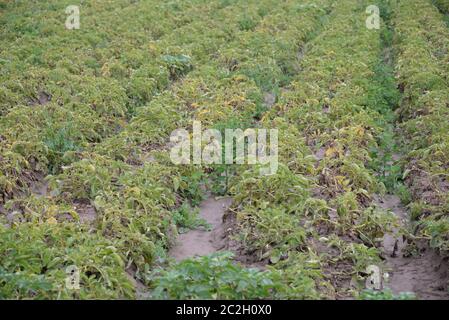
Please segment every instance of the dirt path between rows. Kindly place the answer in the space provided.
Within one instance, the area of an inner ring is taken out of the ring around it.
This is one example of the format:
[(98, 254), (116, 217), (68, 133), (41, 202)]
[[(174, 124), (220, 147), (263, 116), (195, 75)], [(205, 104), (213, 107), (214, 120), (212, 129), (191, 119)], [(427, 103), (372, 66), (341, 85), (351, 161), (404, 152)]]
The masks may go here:
[[(446, 289), (449, 269), (449, 264), (428, 247), (422, 247), (417, 255), (408, 256), (406, 252), (407, 243), (399, 233), (399, 230), (395, 230), (394, 234), (386, 234), (383, 240), (383, 249), (386, 260), (387, 271), (389, 275), (388, 282), (384, 282), (384, 287), (390, 288), (396, 295), (402, 292), (411, 292), (415, 294), (418, 299), (428, 299), (432, 300), (443, 299), (449, 299), (449, 294)], [(407, 211), (397, 196), (391, 195), (387, 195), (377, 201), (379, 206), (394, 213), (399, 218), (401, 227), (407, 226), (409, 220)]]
[(232, 203), (232, 198), (223, 198), (217, 199), (212, 196), (210, 196), (200, 204), (200, 208), (199, 216), (207, 221), (211, 227), (211, 231), (198, 229), (194, 230), (190, 230), (186, 233), (178, 235), (177, 244), (170, 250), (169, 255), (177, 261), (180, 261), (189, 258), (211, 254), (219, 250), (223, 247), (223, 234), (224, 232), (223, 217), (226, 211)]

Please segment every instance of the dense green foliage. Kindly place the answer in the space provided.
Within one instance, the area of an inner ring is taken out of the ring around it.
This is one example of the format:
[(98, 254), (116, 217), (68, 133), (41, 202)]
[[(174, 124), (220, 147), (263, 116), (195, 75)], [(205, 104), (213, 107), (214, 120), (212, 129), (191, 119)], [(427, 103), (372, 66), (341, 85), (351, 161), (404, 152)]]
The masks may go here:
[(307, 298), (317, 297), (314, 287), (314, 281), (305, 274), (295, 280), (296, 284), (301, 282), (301, 286), (290, 287), (283, 273), (276, 270), (261, 271), (255, 268), (244, 268), (230, 261), (233, 255), (225, 252), (183, 261), (168, 271), (164, 270), (155, 270), (153, 275), (155, 287), (152, 294), (152, 298), (157, 299), (253, 299), (276, 298)]

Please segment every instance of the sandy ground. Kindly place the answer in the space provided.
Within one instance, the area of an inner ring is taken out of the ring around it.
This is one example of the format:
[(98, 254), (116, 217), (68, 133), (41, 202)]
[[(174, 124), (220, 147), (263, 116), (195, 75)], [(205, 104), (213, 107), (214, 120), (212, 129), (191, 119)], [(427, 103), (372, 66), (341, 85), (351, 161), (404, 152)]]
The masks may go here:
[(169, 255), (177, 261), (197, 256), (207, 255), (215, 252), (222, 248), (223, 220), (223, 215), (232, 203), (232, 198), (226, 198), (216, 199), (211, 196), (201, 203), (199, 216), (207, 221), (211, 226), (211, 230), (190, 230), (189, 232), (179, 235), (177, 243), (170, 251)]
[[(385, 255), (387, 268), (390, 269), (388, 282), (384, 283), (384, 287), (390, 288), (396, 294), (403, 292), (412, 292), (420, 299), (449, 299), (449, 294), (445, 289), (446, 284), (448, 277), (449, 265), (430, 248), (422, 247), (418, 255), (408, 257), (403, 255), (407, 244), (403, 237), (398, 235), (396, 230), (394, 234), (386, 234), (383, 240), (383, 250)], [(406, 226), (408, 219), (408, 214), (406, 208), (401, 204), (400, 199), (396, 196), (388, 195), (378, 200), (379, 206), (394, 213), (400, 220), (401, 226)]]

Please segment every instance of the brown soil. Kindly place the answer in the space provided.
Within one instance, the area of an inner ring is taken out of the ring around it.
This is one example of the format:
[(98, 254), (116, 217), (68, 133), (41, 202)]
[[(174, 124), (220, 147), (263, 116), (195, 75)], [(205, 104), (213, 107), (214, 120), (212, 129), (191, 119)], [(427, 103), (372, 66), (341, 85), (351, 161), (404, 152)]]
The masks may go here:
[(274, 93), (266, 92), (264, 95), (264, 104), (269, 108), (270, 108), (275, 104), (276, 100), (276, 95)]
[(34, 181), (34, 182), (30, 184), (30, 192), (38, 197), (45, 197), (48, 195), (49, 191), (48, 183), (43, 179), (46, 177), (42, 176), (39, 176), (37, 181)]
[[(77, 213), (79, 217), (79, 222), (83, 224), (93, 224), (97, 218), (97, 213), (94, 206), (92, 205), (90, 200), (86, 199), (75, 199), (72, 204), (73, 208)], [(51, 195), (50, 189), (48, 184), (44, 176), (38, 176), (38, 180), (31, 182), (29, 187), (30, 193), (37, 197), (47, 197)], [(11, 224), (14, 220), (19, 219), (23, 215), (19, 212), (13, 212), (6, 213), (7, 220)], [(59, 222), (68, 221), (74, 221), (74, 218), (70, 214), (66, 213), (61, 213), (56, 217)], [(4, 207), (0, 207), (0, 214), (2, 211)]]
[(91, 204), (89, 200), (75, 200), (73, 204), (74, 210), (78, 213), (79, 217), (79, 220), (81, 223), (90, 224), (96, 221), (97, 215), (96, 211), (93, 205)]
[[(407, 248), (407, 240), (399, 234), (399, 230), (395, 230), (393, 234), (386, 234), (383, 240), (383, 249), (386, 260), (387, 271), (389, 275), (388, 282), (384, 282), (384, 287), (390, 288), (395, 294), (402, 292), (411, 292), (415, 294), (418, 299), (449, 299), (449, 292), (447, 291), (448, 281), (449, 264), (433, 250), (427, 246), (420, 245), (417, 255), (409, 255), (406, 250)], [(388, 195), (378, 200), (379, 206), (394, 213), (399, 218), (401, 227), (406, 226), (408, 219), (408, 214), (405, 207), (403, 207), (398, 196)]]
[(169, 255), (177, 261), (179, 261), (197, 256), (201, 256), (210, 254), (220, 250), (224, 247), (223, 240), (223, 215), (232, 203), (232, 198), (227, 198), (215, 199), (214, 197), (210, 197), (201, 203), (199, 216), (207, 221), (211, 226), (211, 230), (190, 230), (189, 232), (179, 235), (177, 245), (170, 250)]
[(133, 264), (126, 269), (126, 275), (134, 287), (136, 300), (148, 300), (150, 297), (150, 293), (148, 288), (141, 280), (136, 277), (136, 273), (137, 269)]
[(43, 91), (41, 91), (36, 98), (34, 98), (30, 101), (30, 105), (33, 106), (41, 105), (45, 105), (49, 102), (51, 101), (52, 96), (49, 94)]

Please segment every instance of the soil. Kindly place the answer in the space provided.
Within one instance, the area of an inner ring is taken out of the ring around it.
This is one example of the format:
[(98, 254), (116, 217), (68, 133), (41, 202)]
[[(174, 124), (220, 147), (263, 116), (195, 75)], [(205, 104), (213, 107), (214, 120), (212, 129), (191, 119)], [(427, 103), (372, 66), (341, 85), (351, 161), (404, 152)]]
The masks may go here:
[[(415, 294), (418, 299), (428, 299), (432, 300), (449, 299), (449, 293), (447, 290), (448, 280), (449, 264), (433, 250), (427, 246), (423, 245), (418, 245), (418, 253), (414, 255), (409, 255), (406, 250), (408, 242), (399, 233), (398, 229), (391, 234), (385, 234), (383, 241), (383, 249), (386, 261), (388, 275), (388, 282), (384, 282), (384, 287), (390, 288), (396, 295), (402, 292), (411, 292)], [(377, 201), (379, 206), (394, 213), (398, 217), (401, 227), (405, 227), (408, 220), (408, 213), (398, 197), (393, 195), (387, 195)]]
[(48, 195), (49, 191), (48, 183), (44, 180), (44, 176), (40, 176), (38, 180), (38, 181), (33, 182), (30, 186), (30, 190), (32, 194), (36, 195), (38, 197), (45, 197)]
[(89, 224), (94, 223), (97, 218), (97, 214), (95, 209), (93, 205), (91, 204), (89, 200), (83, 200), (75, 200), (73, 204), (74, 210), (78, 213), (80, 222), (83, 223)]
[(264, 104), (267, 108), (271, 108), (275, 103), (276, 101), (276, 95), (274, 93), (266, 92), (264, 95)]
[(137, 269), (133, 264), (126, 269), (126, 275), (132, 284), (134, 288), (135, 292), (136, 300), (148, 300), (151, 296), (147, 286), (139, 279), (136, 277), (136, 273)]
[(197, 256), (207, 255), (218, 251), (224, 247), (223, 238), (224, 231), (223, 222), (223, 217), (232, 202), (232, 198), (224, 198), (216, 199), (210, 195), (206, 200), (201, 203), (199, 216), (207, 221), (211, 225), (211, 230), (191, 230), (184, 234), (180, 234), (177, 240), (177, 244), (170, 250), (169, 255), (177, 261), (179, 261)]
[[(90, 224), (94, 223), (97, 217), (96, 211), (94, 207), (89, 200), (85, 199), (77, 199), (73, 201), (73, 208), (77, 213), (79, 217), (79, 222), (85, 224)], [(50, 193), (48, 184), (42, 176), (38, 181), (36, 181), (30, 185), (30, 189), (31, 193), (38, 197), (47, 197)], [(57, 217), (59, 221), (73, 221), (73, 217), (68, 214), (61, 214)]]
[(45, 105), (49, 102), (51, 101), (52, 96), (49, 94), (45, 92), (41, 91), (38, 96), (30, 101), (30, 105), (33, 106), (41, 105)]

